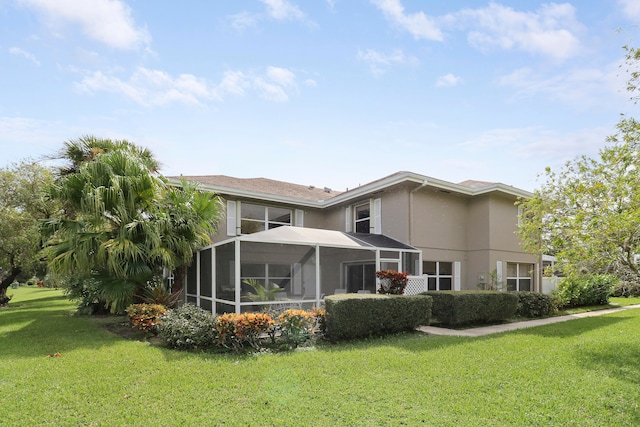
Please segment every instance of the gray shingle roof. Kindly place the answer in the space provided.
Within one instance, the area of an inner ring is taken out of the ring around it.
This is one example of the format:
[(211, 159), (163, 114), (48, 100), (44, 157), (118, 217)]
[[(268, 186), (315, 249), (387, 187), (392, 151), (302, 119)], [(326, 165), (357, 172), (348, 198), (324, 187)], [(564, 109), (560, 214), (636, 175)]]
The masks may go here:
[(211, 186), (218, 190), (219, 193), (224, 193), (218, 189), (224, 188), (275, 195), (296, 199), (305, 200), (316, 202), (320, 200), (326, 200), (342, 193), (338, 191), (296, 184), (264, 178), (239, 178), (222, 175), (207, 175), (205, 176), (192, 176), (170, 177), (168, 178), (178, 179), (182, 178), (191, 181), (199, 182), (204, 185)]

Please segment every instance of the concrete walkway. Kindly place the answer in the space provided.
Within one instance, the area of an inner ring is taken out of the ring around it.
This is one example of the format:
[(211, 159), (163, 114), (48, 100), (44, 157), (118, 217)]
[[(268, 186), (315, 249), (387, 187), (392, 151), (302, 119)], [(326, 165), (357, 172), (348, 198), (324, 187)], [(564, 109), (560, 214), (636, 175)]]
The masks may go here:
[(592, 317), (625, 310), (630, 309), (640, 308), (640, 305), (627, 306), (587, 312), (576, 314), (546, 318), (532, 320), (512, 323), (503, 324), (460, 330), (449, 329), (430, 326), (422, 326), (418, 328), (419, 331), (434, 335), (460, 336), (469, 337), (475, 337), (538, 326), (561, 322), (588, 317)]

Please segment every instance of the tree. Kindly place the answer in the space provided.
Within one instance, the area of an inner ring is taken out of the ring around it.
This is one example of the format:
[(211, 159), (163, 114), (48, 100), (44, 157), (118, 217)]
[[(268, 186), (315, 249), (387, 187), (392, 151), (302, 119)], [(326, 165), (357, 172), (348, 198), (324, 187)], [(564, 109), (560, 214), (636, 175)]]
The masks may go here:
[(157, 172), (159, 164), (149, 151), (126, 141), (114, 141), (92, 137), (85, 137), (65, 143), (61, 157), (69, 162), (62, 167), (51, 191), (53, 197), (64, 202), (65, 214), (47, 222), (48, 240), (45, 250), (50, 268), (54, 273), (77, 275), (98, 282), (105, 305), (113, 312), (120, 312), (142, 295), (145, 286), (165, 268), (181, 271), (190, 264), (195, 250), (209, 243), (216, 226), (220, 211), (220, 200), (213, 194), (199, 192), (195, 187), (185, 184), (180, 188), (170, 186), (165, 178)]
[(598, 160), (583, 156), (566, 163), (562, 170), (554, 172), (547, 168), (545, 184), (529, 200), (520, 202), (522, 217), (519, 233), (527, 250), (533, 253), (555, 255), (565, 272), (613, 273), (626, 280), (637, 281), (640, 277), (636, 256), (640, 253), (640, 123), (634, 119), (623, 117), (617, 126), (617, 132), (606, 140), (610, 144), (600, 151)]
[(39, 254), (42, 244), (41, 236), (39, 230), (39, 221), (49, 217), (57, 210), (57, 205), (46, 197), (46, 188), (53, 181), (53, 176), (50, 170), (40, 164), (26, 161), (0, 170), (0, 306), (5, 305), (9, 302), (6, 292), (9, 286), (16, 280), (23, 279), (44, 271), (45, 265), (40, 259)]

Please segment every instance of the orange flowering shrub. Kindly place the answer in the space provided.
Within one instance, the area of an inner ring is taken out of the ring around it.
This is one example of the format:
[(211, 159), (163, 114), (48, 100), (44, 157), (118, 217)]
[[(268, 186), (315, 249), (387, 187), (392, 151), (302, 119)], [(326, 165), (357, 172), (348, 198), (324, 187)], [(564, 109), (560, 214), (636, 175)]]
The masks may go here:
[(287, 343), (294, 347), (295, 347), (307, 340), (314, 331), (316, 323), (316, 318), (313, 312), (297, 309), (289, 309), (280, 314), (278, 318), (281, 336)]
[(215, 325), (218, 335), (219, 343), (226, 347), (237, 351), (248, 345), (259, 350), (261, 336), (271, 330), (275, 323), (273, 319), (268, 315), (264, 313), (244, 313), (240, 314), (232, 313), (227, 313), (217, 317)]
[(129, 319), (129, 321), (132, 327), (144, 332), (155, 332), (157, 325), (161, 322), (160, 318), (168, 310), (164, 306), (157, 304), (149, 304), (143, 303), (141, 304), (132, 304), (126, 309)]

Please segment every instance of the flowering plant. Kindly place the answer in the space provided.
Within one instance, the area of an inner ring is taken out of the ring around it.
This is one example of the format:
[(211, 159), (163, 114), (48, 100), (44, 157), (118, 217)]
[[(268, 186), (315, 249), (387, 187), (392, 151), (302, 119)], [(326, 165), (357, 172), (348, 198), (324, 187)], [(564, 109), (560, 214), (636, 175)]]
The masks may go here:
[(275, 322), (270, 316), (264, 313), (245, 313), (241, 314), (229, 313), (217, 317), (215, 327), (219, 335), (219, 344), (237, 351), (246, 345), (245, 344), (257, 349), (260, 347), (260, 338), (262, 334), (266, 333), (271, 329)]
[(126, 309), (129, 319), (130, 324), (134, 328), (144, 332), (150, 332), (155, 333), (157, 325), (161, 322), (161, 318), (165, 313), (167, 309), (163, 305), (142, 303), (140, 304), (132, 304)]
[(382, 270), (376, 272), (376, 277), (380, 278), (380, 288), (378, 289), (378, 293), (383, 294), (390, 294), (401, 295), (403, 294), (408, 281), (407, 274), (404, 272), (400, 272), (393, 270)]

